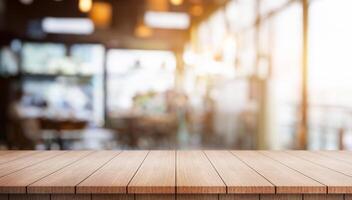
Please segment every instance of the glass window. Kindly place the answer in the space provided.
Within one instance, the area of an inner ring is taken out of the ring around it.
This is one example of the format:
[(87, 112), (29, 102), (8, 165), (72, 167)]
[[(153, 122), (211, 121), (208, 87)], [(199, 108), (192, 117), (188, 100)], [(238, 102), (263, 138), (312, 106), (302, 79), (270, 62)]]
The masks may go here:
[(92, 105), (93, 115), (96, 122), (101, 125), (103, 124), (104, 115), (103, 96), (103, 66), (104, 62), (105, 50), (104, 46), (100, 44), (76, 44), (71, 46), (71, 55), (72, 60), (75, 65), (76, 69), (76, 73), (86, 75), (91, 75), (91, 85)]
[(274, 16), (271, 20), (273, 30), (271, 34), (272, 40), (270, 47), (272, 51), (272, 74), (271, 89), (270, 93), (272, 110), (273, 128), (272, 132), (274, 133), (276, 142), (273, 143), (283, 145), (274, 148), (290, 148), (293, 144), (290, 142), (294, 141), (294, 134), (296, 133), (298, 105), (299, 105), (301, 98), (300, 94), (301, 88), (301, 69), (302, 35), (302, 11), (300, 3), (294, 3), (283, 11)]
[(101, 74), (103, 73), (104, 51), (104, 46), (99, 44), (76, 44), (71, 46), (71, 56), (76, 65), (78, 73), (83, 74)]
[[(352, 45), (352, 23), (351, 25), (352, 14), (351, 9), (352, 5), (352, 1), (348, 0), (322, 0), (313, 2), (310, 7), (309, 36), (309, 100), (310, 106), (309, 110), (310, 124), (310, 134), (311, 140), (310, 148), (316, 149), (320, 148), (329, 149), (337, 149), (339, 144), (338, 137), (339, 133), (344, 132), (346, 137), (352, 134), (350, 125), (352, 121), (352, 81), (351, 77), (352, 69), (352, 61), (351, 57)], [(352, 148), (352, 144), (346, 140), (345, 142), (346, 148)]]
[[(67, 65), (71, 65), (70, 63), (66, 62), (65, 57), (66, 53), (66, 49), (63, 44), (45, 43), (24, 43), (22, 51), (22, 58), (23, 68), (25, 72), (30, 73), (44, 73), (51, 74), (61, 72), (62, 67)], [(71, 67), (66, 67), (71, 73)]]
[(133, 98), (138, 94), (150, 92), (163, 92), (173, 88), (175, 79), (174, 75), (176, 67), (176, 62), (174, 54), (168, 51), (138, 50), (131, 50), (113, 49), (108, 51), (107, 60), (107, 69), (108, 77), (107, 81), (108, 89), (108, 110), (109, 114), (115, 114), (121, 111), (131, 111), (133, 104)]
[(284, 5), (284, 4), (289, 2), (289, 0), (260, 0), (260, 13), (261, 15), (266, 14), (279, 8)]

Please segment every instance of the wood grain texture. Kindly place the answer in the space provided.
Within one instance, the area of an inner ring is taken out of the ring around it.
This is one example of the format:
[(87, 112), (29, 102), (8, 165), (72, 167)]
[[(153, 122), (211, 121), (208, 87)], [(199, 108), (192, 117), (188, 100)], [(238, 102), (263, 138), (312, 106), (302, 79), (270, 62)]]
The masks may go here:
[(287, 153), (278, 151), (260, 151), (265, 155), (277, 161), (282, 163), (287, 166), (298, 171), (303, 174), (325, 185), (328, 187), (328, 193), (352, 193), (352, 177), (347, 176), (338, 172), (331, 170), (327, 168), (297, 157), (291, 155)]
[(149, 151), (125, 151), (120, 154), (114, 158), (108, 163), (85, 180), (79, 184), (76, 188), (76, 192), (79, 193), (127, 193), (127, 186), (130, 181), (145, 158), (148, 152)]
[(164, 194), (166, 195), (160, 194), (136, 194), (135, 196), (135, 200), (176, 200), (176, 196), (173, 194)]
[(30, 194), (32, 195), (26, 194), (10, 194), (9, 196), (9, 200), (50, 200), (50, 195), (46, 194)]
[(118, 194), (93, 194), (92, 196), (92, 200), (134, 200), (134, 195)]
[(91, 195), (89, 194), (52, 194), (50, 200), (91, 200)]
[(210, 162), (202, 151), (177, 151), (177, 162), (176, 173), (177, 193), (226, 193), (226, 186), (213, 167)]
[[(21, 157), (10, 162), (5, 163), (0, 165), (0, 177), (7, 175), (25, 168), (36, 164), (64, 153), (64, 152), (57, 151), (53, 151), (49, 152), (50, 151), (43, 151), (45, 152), (40, 152), (25, 157)], [(12, 154), (7, 154), (4, 156), (8, 156)]]
[[(351, 200), (352, 190), (352, 165), (349, 161), (352, 152), (318, 152), (296, 151), (178, 151), (126, 151), (122, 152), (112, 151), (56, 151), (30, 152), (7, 151), (0, 153), (0, 163), (3, 156), (3, 162), (0, 166), (0, 174), (5, 173), (0, 179), (0, 199), (46, 199), (50, 198), (54, 200), (65, 199), (87, 200), (94, 199), (134, 200), (165, 199), (175, 200), (200, 199), (242, 200), (268, 200), (274, 199), (283, 200), (287, 199), (294, 200), (298, 199), (311, 200), (319, 199), (334, 200)], [(274, 186), (277, 194), (263, 194), (269, 191), (273, 192)], [(34, 195), (34, 193), (42, 193), (42, 195)], [(73, 193), (81, 193), (77, 195)]]
[(293, 155), (306, 160), (325, 167), (350, 176), (352, 176), (352, 164), (347, 163), (343, 161), (331, 158), (317, 153), (306, 151), (286, 151), (289, 153)]
[(216, 169), (225, 183), (227, 188), (227, 193), (248, 193), (246, 194), (255, 193), (275, 193), (275, 187), (269, 182), (259, 174), (249, 167), (244, 163), (228, 151), (205, 151), (205, 153)]
[(176, 151), (150, 151), (148, 155), (138, 171), (128, 186), (128, 193), (149, 194), (166, 194), (175, 193), (175, 188), (176, 184), (175, 179), (175, 162), (176, 156), (175, 158)]
[(263, 194), (265, 195), (260, 195), (260, 200), (303, 200), (303, 199), (302, 195), (294, 194), (281, 194), (269, 195)]
[(40, 151), (0, 151), (0, 164), (6, 163), (23, 157), (30, 156), (37, 153), (40, 153)]
[(42, 178), (49, 175), (62, 168), (74, 162), (91, 153), (90, 151), (72, 151), (70, 152), (66, 152), (45, 161), (46, 162), (41, 162), (16, 172), (0, 178), (0, 193), (26, 193), (26, 186), (27, 186)]
[(177, 200), (217, 200), (219, 199), (219, 195), (211, 194), (178, 194), (177, 196)]
[(0, 156), (7, 154), (9, 154), (14, 152), (17, 150), (0, 150)]
[(32, 184), (27, 187), (27, 193), (64, 193), (68, 194), (71, 193), (75, 193), (75, 186), (77, 185), (92, 174), (102, 166), (108, 162), (120, 153), (119, 151), (99, 151), (91, 154), (68, 166), (51, 174), (40, 180)]
[(260, 200), (260, 199), (259, 195), (249, 194), (220, 194), (219, 196), (219, 200)]
[(328, 194), (322, 195), (317, 195), (305, 194), (304, 196), (304, 200), (344, 200), (344, 196), (342, 195), (326, 195)]
[(292, 194), (313, 193), (326, 193), (326, 186), (325, 186), (286, 166), (268, 157), (257, 152), (251, 151), (232, 151), (233, 154), (246, 163), (252, 168), (276, 186), (276, 193)]
[(334, 159), (340, 160), (345, 162), (350, 163), (352, 164), (352, 153), (344, 151), (316, 151), (314, 152), (331, 158)]

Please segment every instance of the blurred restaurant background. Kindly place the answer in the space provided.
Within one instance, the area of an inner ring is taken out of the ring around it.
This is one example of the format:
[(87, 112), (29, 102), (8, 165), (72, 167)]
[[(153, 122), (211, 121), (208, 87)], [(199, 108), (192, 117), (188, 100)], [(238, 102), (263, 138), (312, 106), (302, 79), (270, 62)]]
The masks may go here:
[(352, 149), (352, 0), (0, 0), (0, 149), (221, 149)]

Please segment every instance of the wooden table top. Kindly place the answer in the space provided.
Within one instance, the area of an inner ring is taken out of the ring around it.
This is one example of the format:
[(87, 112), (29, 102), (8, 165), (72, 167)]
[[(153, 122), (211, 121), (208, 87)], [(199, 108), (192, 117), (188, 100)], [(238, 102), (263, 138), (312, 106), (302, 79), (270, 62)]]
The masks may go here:
[(221, 194), (225, 193), (232, 194), (343, 194), (352, 193), (352, 152), (342, 151), (317, 151), (313, 152), (305, 151), (0, 151), (0, 193), (41, 193), (50, 194), (59, 193), (72, 194), (76, 193), (99, 194), (107, 194), (111, 193), (120, 194)]

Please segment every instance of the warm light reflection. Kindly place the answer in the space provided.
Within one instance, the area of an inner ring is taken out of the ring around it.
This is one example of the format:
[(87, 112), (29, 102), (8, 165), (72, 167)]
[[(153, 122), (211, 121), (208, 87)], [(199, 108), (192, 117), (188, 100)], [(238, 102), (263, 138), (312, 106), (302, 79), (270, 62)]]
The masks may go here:
[(82, 12), (89, 12), (91, 10), (92, 6), (92, 0), (79, 0), (79, 10)]
[[(335, 93), (339, 92), (344, 95), (346, 99), (351, 90), (350, 87), (352, 83), (351, 78), (352, 71), (351, 64), (352, 66), (351, 51), (352, 41), (351, 37), (352, 31), (352, 27), (350, 21), (352, 14), (350, 11), (352, 5), (352, 1), (348, 0), (343, 0), (333, 1), (323, 0), (313, 3), (311, 9), (310, 31), (309, 44), (309, 83), (310, 89), (314, 92), (327, 93), (325, 100), (336, 103), (336, 101), (342, 101), (343, 98), (332, 98), (336, 95), (331, 95), (332, 92)], [(319, 101), (322, 99), (317, 97), (315, 100)]]
[(135, 35), (138, 37), (142, 38), (146, 38), (152, 36), (153, 32), (152, 29), (147, 26), (143, 24), (138, 25), (135, 29)]
[(170, 0), (171, 4), (177, 6), (181, 5), (183, 2), (183, 0)]
[(145, 24), (149, 26), (149, 27), (167, 29), (186, 29), (189, 27), (190, 23), (190, 18), (188, 14), (183, 12), (161, 12), (147, 11), (144, 16), (144, 20)]
[(95, 26), (101, 28), (106, 28), (110, 25), (111, 21), (112, 13), (112, 8), (110, 4), (105, 2), (94, 2), (92, 9), (89, 15), (90, 17), (93, 21)]
[(193, 6), (192, 6), (190, 10), (190, 14), (193, 16), (201, 16), (203, 13), (203, 7), (200, 5), (195, 5)]

